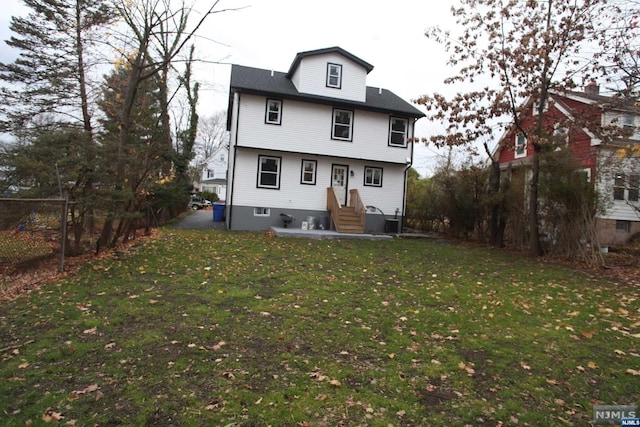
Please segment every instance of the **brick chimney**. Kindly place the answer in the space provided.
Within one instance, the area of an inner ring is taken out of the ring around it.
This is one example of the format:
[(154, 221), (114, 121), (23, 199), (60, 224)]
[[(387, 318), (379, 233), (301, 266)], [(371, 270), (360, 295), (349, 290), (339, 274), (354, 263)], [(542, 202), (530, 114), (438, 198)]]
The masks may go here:
[(588, 94), (597, 95), (599, 94), (599, 85), (597, 84), (595, 79), (592, 79), (584, 88), (584, 92)]

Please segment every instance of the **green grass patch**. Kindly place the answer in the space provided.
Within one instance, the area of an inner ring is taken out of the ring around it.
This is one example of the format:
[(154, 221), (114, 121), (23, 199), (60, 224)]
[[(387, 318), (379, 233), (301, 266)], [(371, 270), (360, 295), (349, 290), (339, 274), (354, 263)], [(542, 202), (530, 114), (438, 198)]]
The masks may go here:
[(355, 241), (275, 238), (265, 233), (164, 230), (157, 237), (107, 259), (96, 259), (76, 273), (0, 307), (0, 426), (51, 423), (81, 425), (281, 426), (392, 425), (590, 425), (595, 404), (638, 404), (640, 353), (640, 289), (498, 250), (430, 240)]

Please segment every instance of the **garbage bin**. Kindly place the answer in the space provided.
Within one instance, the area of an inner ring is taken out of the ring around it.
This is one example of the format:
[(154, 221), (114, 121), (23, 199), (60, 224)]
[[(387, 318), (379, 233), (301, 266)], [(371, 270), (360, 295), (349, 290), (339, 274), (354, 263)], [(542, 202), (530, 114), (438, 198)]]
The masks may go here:
[(327, 216), (321, 216), (319, 220), (318, 228), (322, 230), (329, 230), (330, 226), (330, 218)]
[(397, 219), (385, 219), (385, 225), (384, 229), (385, 233), (399, 233), (399, 220)]
[(224, 203), (213, 203), (213, 221), (223, 221), (224, 217), (225, 205)]
[(315, 222), (316, 220), (314, 216), (309, 216), (307, 217), (308, 229), (311, 230), (315, 229)]

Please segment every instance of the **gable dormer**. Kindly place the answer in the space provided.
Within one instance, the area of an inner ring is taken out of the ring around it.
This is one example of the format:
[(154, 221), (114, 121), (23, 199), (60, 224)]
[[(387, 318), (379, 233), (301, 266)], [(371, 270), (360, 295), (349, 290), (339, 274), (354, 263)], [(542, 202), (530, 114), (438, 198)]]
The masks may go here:
[(360, 102), (366, 102), (366, 76), (372, 70), (373, 66), (339, 47), (328, 48), (298, 53), (295, 58), (286, 76), (291, 80), (298, 92), (308, 94)]

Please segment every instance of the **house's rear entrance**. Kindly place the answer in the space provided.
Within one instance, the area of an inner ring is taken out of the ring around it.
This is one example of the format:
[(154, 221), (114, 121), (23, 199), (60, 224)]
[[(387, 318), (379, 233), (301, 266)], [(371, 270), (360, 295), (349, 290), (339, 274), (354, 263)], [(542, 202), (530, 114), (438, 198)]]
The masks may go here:
[(332, 167), (332, 186), (340, 202), (343, 206), (347, 206), (347, 186), (348, 166), (344, 165), (336, 165), (335, 163)]

